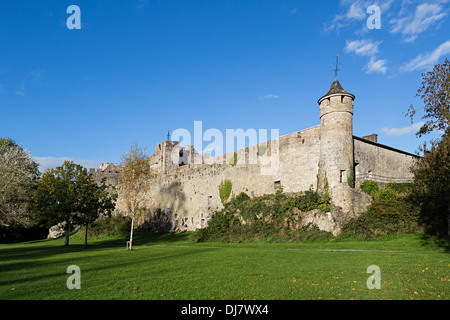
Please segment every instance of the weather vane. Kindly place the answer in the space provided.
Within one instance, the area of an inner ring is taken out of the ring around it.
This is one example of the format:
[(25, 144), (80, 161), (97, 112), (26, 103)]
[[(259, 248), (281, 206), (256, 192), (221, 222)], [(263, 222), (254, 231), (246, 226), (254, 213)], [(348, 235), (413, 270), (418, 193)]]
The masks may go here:
[(167, 139), (169, 142), (170, 138), (170, 130), (168, 130)]
[(337, 79), (338, 70), (339, 71), (341, 70), (338, 67), (339, 63), (340, 64), (338, 59), (340, 59), (338, 58), (342, 55), (336, 53), (336, 66), (334, 70), (335, 74), (335, 79)]

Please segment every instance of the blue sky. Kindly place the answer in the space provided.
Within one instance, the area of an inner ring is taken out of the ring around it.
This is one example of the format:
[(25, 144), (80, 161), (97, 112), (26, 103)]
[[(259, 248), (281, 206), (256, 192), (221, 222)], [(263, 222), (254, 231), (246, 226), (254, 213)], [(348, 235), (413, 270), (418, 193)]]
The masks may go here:
[[(166, 139), (167, 131), (182, 128), (193, 131), (194, 121), (202, 121), (203, 129), (215, 128), (225, 133), (225, 129), (279, 129), (280, 136), (320, 124), (317, 100), (327, 92), (334, 78), (335, 53), (341, 54), (338, 78), (344, 89), (356, 96), (354, 108), (354, 133), (357, 137), (377, 132), (380, 143), (414, 153), (422, 142), (435, 136), (419, 139), (414, 135), (421, 120), (419, 115), (413, 125), (404, 115), (410, 105), (422, 106), (421, 100), (415, 96), (421, 82), (421, 74), (450, 56), (450, 1), (386, 0), (382, 1), (218, 0), (130, 0), (124, 1), (88, 0), (2, 0), (0, 4), (0, 136), (12, 138), (29, 150), (42, 165), (42, 169), (61, 164), (63, 159), (71, 159), (88, 167), (96, 167), (103, 162), (118, 162), (134, 141), (152, 153), (156, 144)], [(81, 29), (67, 29), (66, 21), (72, 15), (65, 12), (70, 5), (77, 5), (81, 10)], [(371, 15), (365, 11), (371, 5), (378, 5), (381, 15), (381, 29), (368, 29), (366, 22)]]

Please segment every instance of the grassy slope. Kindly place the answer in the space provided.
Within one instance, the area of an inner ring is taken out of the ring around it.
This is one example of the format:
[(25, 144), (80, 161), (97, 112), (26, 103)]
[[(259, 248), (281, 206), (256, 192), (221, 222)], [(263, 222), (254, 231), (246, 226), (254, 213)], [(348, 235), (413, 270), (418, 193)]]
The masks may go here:
[[(82, 235), (72, 235), (70, 247), (64, 247), (62, 239), (0, 245), (0, 299), (207, 299), (409, 299), (449, 299), (448, 281), (450, 265), (450, 255), (435, 244), (422, 241), (419, 236), (403, 235), (376, 241), (347, 241), (320, 243), (263, 243), (241, 244), (191, 243), (187, 241), (188, 233), (163, 235), (138, 233), (135, 242), (135, 251), (125, 251), (125, 237), (91, 239), (89, 249), (84, 249), (82, 245)], [(69, 290), (66, 286), (68, 265), (78, 265), (81, 269), (81, 290)], [(365, 272), (370, 265), (378, 265), (381, 270), (381, 290), (369, 290), (365, 284), (369, 275)], [(327, 251), (332, 249), (370, 250), (366, 251)]]

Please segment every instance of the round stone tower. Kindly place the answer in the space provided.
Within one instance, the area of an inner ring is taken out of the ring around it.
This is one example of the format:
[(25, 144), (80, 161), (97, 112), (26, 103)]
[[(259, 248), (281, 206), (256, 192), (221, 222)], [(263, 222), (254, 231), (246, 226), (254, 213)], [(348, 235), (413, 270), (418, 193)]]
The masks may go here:
[(317, 101), (320, 107), (321, 130), (320, 139), (320, 157), (318, 179), (318, 188), (320, 192), (328, 192), (331, 197), (331, 203), (336, 206), (341, 208), (344, 213), (348, 213), (352, 211), (352, 184), (354, 180), (354, 173), (353, 126), (352, 122), (353, 112), (353, 104), (355, 96), (345, 91), (336, 78), (331, 86), (330, 90), (321, 98)]

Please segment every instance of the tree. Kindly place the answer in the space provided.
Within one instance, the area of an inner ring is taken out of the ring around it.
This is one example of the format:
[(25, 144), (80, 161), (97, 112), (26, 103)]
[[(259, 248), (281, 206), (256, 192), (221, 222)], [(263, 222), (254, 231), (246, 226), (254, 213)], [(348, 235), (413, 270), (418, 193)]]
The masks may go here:
[[(82, 224), (86, 226), (86, 233), (88, 224), (93, 222), (102, 213), (109, 213), (113, 210), (115, 196), (108, 193), (104, 180), (98, 185), (88, 173), (86, 169), (80, 165), (76, 164), (71, 161), (65, 161), (63, 165), (54, 169), (49, 169), (44, 172), (41, 178), (38, 182), (32, 201), (28, 207), (30, 212), (30, 217), (39, 224), (49, 227), (61, 223), (65, 223), (65, 246), (69, 246), (69, 237), (71, 228), (75, 224)], [(85, 247), (87, 244), (87, 232), (85, 238)]]
[(77, 222), (85, 226), (85, 238), (84, 247), (87, 248), (88, 226), (102, 216), (110, 216), (115, 208), (115, 202), (117, 198), (117, 194), (114, 192), (110, 192), (109, 189), (115, 190), (115, 188), (105, 183), (106, 179), (105, 177), (97, 184), (91, 176), (83, 176), (85, 180), (84, 183), (80, 183), (78, 191), (79, 195), (79, 203), (78, 214), (76, 218)]
[[(437, 129), (443, 132), (447, 131), (449, 127), (450, 117), (450, 63), (447, 58), (442, 65), (436, 64), (432, 71), (422, 74), (423, 80), (421, 85), (416, 95), (423, 99), (424, 105), (424, 114), (421, 119), (428, 119), (416, 134), (420, 137)], [(412, 123), (417, 111), (411, 104), (405, 116), (409, 116)]]
[(121, 169), (120, 170), (119, 184), (121, 193), (126, 205), (127, 214), (131, 217), (131, 228), (129, 245), (130, 251), (132, 248), (134, 223), (139, 213), (143, 211), (145, 200), (145, 193), (149, 191), (150, 182), (156, 175), (151, 169), (145, 149), (140, 148), (136, 143), (131, 146), (129, 153), (123, 154), (120, 165)]
[[(420, 96), (424, 102), (424, 114), (422, 119), (429, 119), (421, 128), (417, 134), (419, 137), (437, 130), (442, 131), (442, 136), (440, 140), (431, 141), (431, 147), (428, 147), (426, 143), (420, 148), (425, 154), (412, 169), (414, 176), (414, 182), (411, 196), (414, 202), (421, 206), (421, 220), (428, 234), (437, 236), (450, 235), (450, 136), (450, 130), (449, 126), (450, 116), (450, 63), (447, 58), (444, 64), (435, 66), (432, 71), (422, 75), (423, 79), (421, 87), (419, 88), (416, 96)], [(411, 119), (412, 122), (417, 111), (411, 105), (407, 114)]]
[(0, 226), (6, 227), (19, 225), (24, 226), (28, 226), (29, 224), (24, 214), (27, 202), (31, 200), (32, 194), (40, 175), (38, 168), (39, 165), (32, 159), (29, 152), (25, 150), (10, 138), (6, 139), (0, 138)]
[(413, 169), (414, 175), (414, 180), (412, 192), (413, 201), (419, 205), (421, 209), (420, 214), (420, 219), (424, 227), (427, 234), (441, 237), (450, 236), (450, 227), (449, 223), (450, 215), (450, 137), (447, 132), (439, 143), (433, 143), (430, 149), (424, 148), (426, 150), (424, 156)]

